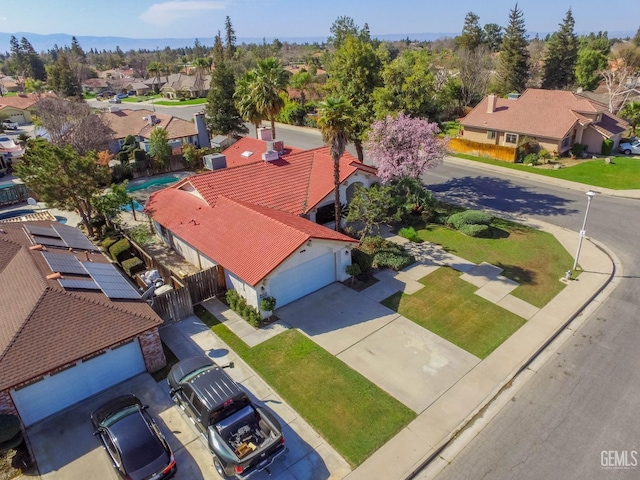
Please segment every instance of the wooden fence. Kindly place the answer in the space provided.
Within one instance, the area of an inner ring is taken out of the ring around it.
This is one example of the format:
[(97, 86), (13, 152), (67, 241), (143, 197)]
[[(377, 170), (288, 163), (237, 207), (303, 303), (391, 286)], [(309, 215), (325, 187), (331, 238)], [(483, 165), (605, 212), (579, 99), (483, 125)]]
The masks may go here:
[(221, 295), (226, 290), (224, 285), (219, 280), (221, 269), (218, 265), (211, 268), (198, 272), (183, 279), (185, 286), (190, 292), (192, 304), (195, 304), (212, 297)]
[(468, 154), (476, 156), (487, 157), (507, 162), (514, 163), (516, 159), (516, 148), (498, 145), (481, 143), (460, 138), (451, 138), (447, 147), (453, 152), (458, 153)]
[(188, 317), (193, 314), (193, 306), (189, 289), (185, 288), (174, 289), (160, 295), (153, 297), (152, 306), (153, 310), (163, 319), (165, 323), (169, 323), (176, 322)]

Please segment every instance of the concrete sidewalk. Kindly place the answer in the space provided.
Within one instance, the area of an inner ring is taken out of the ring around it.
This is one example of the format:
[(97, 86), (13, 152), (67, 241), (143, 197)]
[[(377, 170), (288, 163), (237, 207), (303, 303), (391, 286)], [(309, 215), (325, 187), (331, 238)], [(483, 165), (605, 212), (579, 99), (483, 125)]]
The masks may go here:
[[(548, 343), (576, 317), (612, 279), (615, 269), (611, 257), (591, 241), (587, 240), (583, 243), (580, 260), (583, 272), (550, 302), (536, 313), (517, 331), (498, 348), (473, 368), (406, 427), (377, 451), (347, 477), (349, 480), (377, 478), (404, 479), (417, 471), (431, 459), (483, 409)], [(538, 222), (530, 222), (551, 233), (572, 253), (577, 244), (578, 233)]]

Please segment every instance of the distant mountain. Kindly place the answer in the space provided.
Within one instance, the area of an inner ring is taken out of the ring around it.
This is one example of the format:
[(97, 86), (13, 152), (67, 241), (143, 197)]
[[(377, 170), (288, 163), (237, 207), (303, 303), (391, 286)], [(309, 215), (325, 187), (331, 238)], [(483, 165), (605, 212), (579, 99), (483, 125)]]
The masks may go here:
[[(143, 49), (152, 51), (157, 49), (161, 50), (166, 47), (175, 48), (189, 47), (194, 45), (195, 38), (176, 38), (140, 39), (121, 37), (75, 36), (85, 52), (92, 49), (99, 50), (115, 50), (117, 46), (124, 51)], [(9, 42), (12, 35), (19, 40), (24, 36), (29, 41), (37, 52), (47, 51), (56, 45), (62, 47), (71, 45), (72, 35), (64, 34), (52, 34), (44, 35), (26, 32), (6, 33), (0, 32), (0, 51), (9, 51)], [(378, 39), (390, 41), (399, 41), (407, 38), (418, 41), (432, 41), (447, 37), (451, 38), (460, 34), (456, 33), (421, 33), (372, 35)], [(282, 42), (302, 44), (309, 43), (322, 43), (326, 41), (327, 37), (277, 37)], [(238, 38), (238, 43), (261, 43), (265, 41), (270, 44), (276, 37), (248, 38)], [(610, 38), (625, 38), (634, 36), (636, 31), (613, 31), (608, 33)], [(201, 44), (209, 47), (213, 45), (215, 39), (211, 38), (198, 38)], [(540, 38), (544, 38), (548, 32), (526, 32), (531, 39), (537, 34)], [(590, 32), (577, 32), (582, 35)]]

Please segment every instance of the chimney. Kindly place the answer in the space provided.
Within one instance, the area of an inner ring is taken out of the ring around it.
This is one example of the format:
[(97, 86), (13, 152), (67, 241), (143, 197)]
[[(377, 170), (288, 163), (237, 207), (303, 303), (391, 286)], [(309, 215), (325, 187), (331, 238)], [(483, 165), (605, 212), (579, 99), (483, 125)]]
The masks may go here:
[(275, 151), (279, 153), (277, 154), (281, 154), (284, 150), (284, 144), (282, 140), (271, 140), (267, 141), (267, 151)]
[(147, 117), (146, 117), (148, 121), (148, 124), (152, 126), (157, 123), (157, 119), (155, 114), (151, 114)]
[(267, 162), (270, 162), (279, 159), (279, 155), (277, 151), (271, 150), (265, 151), (267, 152), (262, 153), (262, 159)]
[(202, 112), (194, 114), (194, 121), (197, 133), (197, 143), (199, 148), (210, 148), (211, 144), (209, 134), (207, 130), (204, 118), (204, 114)]
[(270, 128), (263, 127), (263, 128), (258, 129), (258, 135), (260, 140), (267, 141), (273, 140), (272, 133), (272, 132)]
[(492, 113), (495, 111), (497, 100), (497, 98), (495, 94), (491, 94), (487, 96), (488, 101), (487, 108), (487, 113)]

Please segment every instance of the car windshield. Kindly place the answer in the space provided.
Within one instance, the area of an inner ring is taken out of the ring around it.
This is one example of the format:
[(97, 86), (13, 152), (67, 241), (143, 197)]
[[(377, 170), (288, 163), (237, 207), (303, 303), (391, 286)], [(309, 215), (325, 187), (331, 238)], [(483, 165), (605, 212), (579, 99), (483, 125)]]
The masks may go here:
[(110, 431), (117, 443), (122, 456), (123, 465), (128, 472), (133, 472), (139, 470), (164, 455), (167, 455), (164, 446), (149, 427), (141, 413), (137, 412), (120, 418), (118, 422), (111, 424)]

